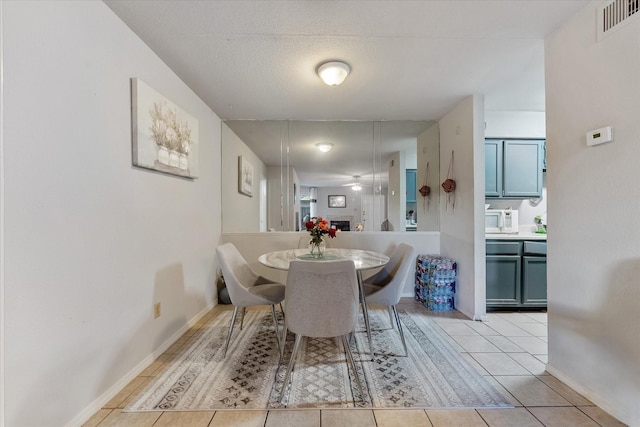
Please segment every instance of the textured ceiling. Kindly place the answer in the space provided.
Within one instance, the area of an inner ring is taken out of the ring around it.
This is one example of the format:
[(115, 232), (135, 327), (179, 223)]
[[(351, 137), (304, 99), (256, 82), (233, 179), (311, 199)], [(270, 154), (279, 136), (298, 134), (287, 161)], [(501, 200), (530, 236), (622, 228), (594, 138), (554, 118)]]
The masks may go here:
[[(109, 1), (105, 3), (135, 32), (223, 119), (437, 120), (463, 98), (471, 94), (484, 94), (488, 110), (544, 110), (544, 38), (588, 2), (575, 0), (427, 1)], [(330, 88), (321, 82), (314, 71), (320, 63), (332, 59), (340, 59), (350, 64), (353, 70), (343, 85)]]
[[(486, 110), (544, 111), (544, 38), (590, 1), (579, 0), (365, 1), (122, 1), (105, 0), (106, 4), (196, 93), (223, 119), (288, 120), (396, 120), (435, 121), (470, 94), (484, 94)], [(343, 60), (351, 66), (352, 73), (341, 86), (329, 87), (323, 84), (315, 72), (319, 64), (328, 60)]]

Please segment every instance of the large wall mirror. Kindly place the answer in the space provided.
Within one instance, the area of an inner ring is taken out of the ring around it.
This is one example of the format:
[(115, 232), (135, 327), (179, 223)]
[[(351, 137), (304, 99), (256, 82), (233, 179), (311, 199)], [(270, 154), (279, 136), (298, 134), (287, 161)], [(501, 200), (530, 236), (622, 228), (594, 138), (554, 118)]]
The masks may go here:
[[(277, 121), (231, 120), (222, 122), (222, 232), (300, 231), (308, 217), (321, 216), (343, 231), (439, 231), (439, 136), (437, 123), (424, 121)], [(424, 186), (431, 187), (431, 193), (425, 196), (419, 190)]]

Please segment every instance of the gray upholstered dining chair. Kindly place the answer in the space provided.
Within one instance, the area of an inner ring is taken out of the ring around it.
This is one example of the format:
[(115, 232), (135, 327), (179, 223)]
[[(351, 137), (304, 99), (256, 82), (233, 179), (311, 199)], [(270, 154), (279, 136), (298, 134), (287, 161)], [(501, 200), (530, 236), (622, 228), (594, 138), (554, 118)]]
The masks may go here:
[(332, 262), (292, 261), (289, 266), (285, 296), (285, 325), (283, 333), (283, 349), (288, 329), (295, 334), (295, 342), (279, 398), (281, 402), (287, 388), (302, 338), (341, 337), (346, 357), (356, 379), (360, 394), (364, 397), (363, 390), (346, 337), (355, 329), (357, 321), (359, 294), (358, 281), (353, 260)]
[(384, 305), (388, 306), (389, 314), (392, 326), (393, 327), (394, 319), (397, 326), (406, 356), (408, 356), (406, 343), (400, 319), (397, 312), (396, 305), (400, 300), (403, 286), (407, 281), (408, 274), (415, 265), (414, 247), (404, 243), (399, 243), (391, 255), (389, 261), (381, 271), (363, 281), (364, 292), (367, 305), (372, 304)]
[(244, 311), (248, 306), (263, 305), (271, 305), (272, 314), (279, 353), (281, 353), (277, 319), (274, 306), (283, 302), (285, 291), (284, 284), (273, 282), (255, 273), (232, 243), (226, 243), (216, 248), (216, 252), (231, 302), (235, 306), (230, 323), (223, 356), (225, 358), (239, 308), (243, 308), (242, 320), (244, 320)]
[(305, 249), (309, 247), (309, 243), (311, 238), (308, 233), (304, 233), (306, 234), (302, 236), (299, 239), (298, 244), (298, 248), (301, 249)]

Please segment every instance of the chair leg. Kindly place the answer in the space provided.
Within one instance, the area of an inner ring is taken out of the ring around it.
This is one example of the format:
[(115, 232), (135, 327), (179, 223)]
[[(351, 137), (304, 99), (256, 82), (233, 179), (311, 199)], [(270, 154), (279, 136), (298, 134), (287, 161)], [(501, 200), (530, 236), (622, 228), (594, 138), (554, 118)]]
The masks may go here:
[(408, 358), (408, 352), (403, 330), (399, 316), (396, 308), (394, 304), (392, 307), (393, 311), (396, 321), (401, 339), (403, 346), (405, 354)]
[(278, 353), (282, 353), (278, 324), (278, 323), (275, 311), (275, 305), (271, 305), (273, 321), (274, 323), (276, 338), (278, 349)]
[(355, 377), (360, 394), (363, 401), (364, 401), (364, 394), (363, 390), (362, 385), (359, 378), (351, 351), (346, 336), (342, 336), (342, 341), (346, 356), (349, 364), (350, 364)]
[(235, 306), (233, 314), (230, 323), (229, 327), (228, 334), (224, 350), (223, 357), (224, 359), (226, 356), (226, 354), (230, 340), (235, 322), (239, 307)]
[(246, 307), (242, 307), (241, 318), (240, 327), (241, 332), (243, 328), (243, 323), (246, 312)]
[(284, 396), (284, 394), (289, 382), (291, 373), (295, 364), (295, 359), (302, 339), (302, 335), (296, 334), (296, 337), (290, 360), (282, 387), (281, 392), (278, 399), (278, 402), (281, 402)]
[(280, 348), (280, 355), (279, 364), (281, 363), (284, 356), (284, 352), (286, 345), (287, 331), (288, 333), (287, 327), (285, 322), (282, 333), (282, 340)]
[(393, 330), (395, 323), (394, 315), (393, 313), (392, 306), (388, 306), (388, 311), (390, 322)]
[(279, 304), (283, 318), (284, 319), (285, 317), (285, 313), (282, 303)]
[(359, 288), (360, 297), (360, 301), (362, 306), (363, 314), (368, 341), (370, 349), (370, 352), (372, 360), (375, 360), (371, 329), (368, 313), (368, 309), (363, 288), (361, 271), (358, 269), (357, 273)]

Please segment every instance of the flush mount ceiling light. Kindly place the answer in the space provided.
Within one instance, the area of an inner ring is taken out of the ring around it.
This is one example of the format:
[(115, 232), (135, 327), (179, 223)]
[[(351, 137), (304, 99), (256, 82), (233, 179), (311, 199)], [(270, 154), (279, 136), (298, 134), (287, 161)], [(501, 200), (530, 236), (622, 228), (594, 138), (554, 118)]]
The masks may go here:
[(349, 74), (351, 70), (350, 66), (343, 62), (336, 61), (330, 61), (322, 64), (318, 67), (317, 72), (321, 79), (328, 85), (332, 86), (341, 84)]
[(331, 150), (333, 146), (333, 144), (332, 143), (325, 142), (316, 144), (317, 149), (320, 151), (325, 153)]

